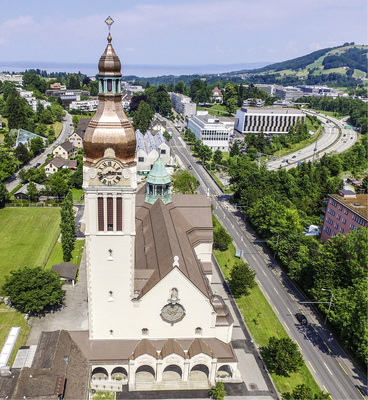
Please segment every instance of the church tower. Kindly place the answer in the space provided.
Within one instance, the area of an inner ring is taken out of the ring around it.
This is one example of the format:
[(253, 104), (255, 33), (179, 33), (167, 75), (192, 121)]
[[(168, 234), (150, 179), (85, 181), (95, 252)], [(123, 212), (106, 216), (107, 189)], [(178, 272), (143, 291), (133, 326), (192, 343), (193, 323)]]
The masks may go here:
[(109, 27), (108, 44), (98, 63), (99, 104), (95, 115), (90, 122), (84, 137), (85, 155), (83, 173), (83, 186), (85, 193), (85, 225), (89, 313), (89, 339), (99, 339), (122, 338), (124, 328), (124, 310), (133, 294), (134, 269), (135, 228), (136, 166), (135, 154), (136, 148), (136, 140), (134, 128), (124, 112), (121, 100), (121, 63), (112, 45), (110, 30), (113, 21), (110, 17), (105, 21)]

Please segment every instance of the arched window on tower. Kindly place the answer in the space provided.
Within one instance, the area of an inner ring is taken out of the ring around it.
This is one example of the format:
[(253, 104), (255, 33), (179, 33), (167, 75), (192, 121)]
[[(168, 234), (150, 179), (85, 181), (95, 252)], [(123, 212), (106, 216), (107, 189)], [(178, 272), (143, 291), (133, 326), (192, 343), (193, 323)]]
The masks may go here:
[(112, 81), (113, 80), (109, 79), (107, 81), (107, 88), (108, 92), (111, 92), (112, 90)]
[(162, 195), (162, 186), (160, 185), (158, 185), (156, 189), (157, 193), (157, 195)]

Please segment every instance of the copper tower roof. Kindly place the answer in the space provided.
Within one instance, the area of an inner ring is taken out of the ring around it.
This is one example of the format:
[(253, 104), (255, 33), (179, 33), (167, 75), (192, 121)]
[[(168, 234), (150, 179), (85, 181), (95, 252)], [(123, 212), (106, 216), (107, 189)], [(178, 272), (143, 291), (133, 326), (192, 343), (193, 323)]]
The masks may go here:
[[(121, 74), (121, 63), (111, 43), (112, 39), (109, 31), (107, 46), (99, 61), (99, 72), (98, 77), (100, 90), (98, 107), (96, 113), (90, 122), (85, 132), (84, 141), (85, 156), (87, 165), (92, 165), (104, 157), (105, 150), (109, 148), (113, 149), (117, 158), (127, 165), (135, 165), (136, 137), (134, 129), (130, 121), (127, 117), (122, 107), (120, 82)], [(110, 30), (110, 25), (107, 21)]]

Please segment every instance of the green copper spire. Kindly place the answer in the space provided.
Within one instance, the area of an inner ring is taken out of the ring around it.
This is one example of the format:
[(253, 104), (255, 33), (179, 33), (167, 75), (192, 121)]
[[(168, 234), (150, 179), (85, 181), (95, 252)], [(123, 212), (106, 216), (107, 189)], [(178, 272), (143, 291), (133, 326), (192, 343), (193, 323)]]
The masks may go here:
[(171, 181), (169, 176), (166, 170), (163, 160), (159, 157), (154, 163), (152, 168), (150, 172), (147, 176), (146, 183), (147, 181), (146, 190), (145, 202), (152, 204), (158, 199), (161, 199), (164, 204), (168, 204), (172, 202), (171, 195), (171, 191), (170, 187), (171, 185)]

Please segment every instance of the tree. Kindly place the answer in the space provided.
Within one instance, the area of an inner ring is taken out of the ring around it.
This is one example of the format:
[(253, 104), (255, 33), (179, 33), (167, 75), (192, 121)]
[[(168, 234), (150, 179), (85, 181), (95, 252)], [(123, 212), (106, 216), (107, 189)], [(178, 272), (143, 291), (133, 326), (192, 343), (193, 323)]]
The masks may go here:
[(68, 187), (61, 173), (57, 172), (50, 176), (49, 185), (50, 191), (53, 196), (62, 197), (66, 195), (68, 191)]
[(198, 186), (197, 182), (194, 176), (187, 171), (185, 170), (181, 170), (181, 169), (177, 171), (172, 175), (173, 183), (173, 192), (175, 193), (190, 194), (194, 194)]
[(215, 164), (220, 164), (221, 166), (222, 162), (222, 154), (221, 150), (218, 149), (214, 152), (213, 156), (213, 160)]
[(149, 128), (150, 122), (151, 122), (154, 115), (154, 113), (151, 108), (149, 104), (144, 101), (141, 101), (137, 110), (137, 111), (134, 112), (133, 117), (133, 124), (135, 129), (139, 129), (142, 133), (145, 133)]
[(26, 163), (30, 160), (31, 156), (28, 150), (28, 146), (22, 143), (19, 143), (14, 152), (18, 162), (22, 163), (20, 164), (24, 164)]
[(275, 371), (277, 374), (282, 375), (288, 376), (290, 373), (295, 372), (304, 364), (303, 358), (299, 351), (296, 343), (292, 341), (289, 337), (285, 338), (278, 339), (274, 336), (269, 339), (267, 347), (265, 351), (267, 357), (270, 361), (271, 365), (271, 369)]
[(213, 245), (214, 249), (217, 249), (221, 251), (224, 251), (228, 249), (228, 247), (232, 241), (232, 239), (231, 235), (229, 235), (224, 227), (221, 226), (214, 230), (213, 235)]
[(64, 262), (69, 262), (72, 257), (72, 252), (74, 248), (76, 230), (74, 218), (73, 207), (73, 202), (72, 193), (69, 191), (61, 205), (61, 220), (60, 224), (61, 232), (61, 241), (63, 253), (63, 258)]
[(212, 151), (210, 147), (202, 144), (199, 148), (198, 155), (202, 160), (203, 163), (205, 163), (210, 160), (211, 160), (212, 156)]
[(30, 200), (36, 200), (38, 198), (39, 194), (36, 186), (34, 182), (29, 182), (29, 183), (27, 187), (27, 193), (26, 193)]
[(17, 129), (21, 128), (26, 129), (28, 128), (28, 118), (34, 114), (32, 110), (25, 99), (21, 97), (14, 87), (10, 92), (7, 98), (5, 106), (4, 115), (8, 117), (8, 125), (9, 129)]
[(250, 268), (248, 264), (245, 263), (241, 260), (237, 260), (233, 266), (230, 273), (230, 288), (232, 293), (234, 297), (239, 297), (243, 295), (248, 295), (248, 290), (256, 286), (255, 277), (256, 273)]
[(235, 140), (232, 146), (231, 145), (229, 156), (232, 157), (240, 154), (240, 151), (239, 146), (237, 140)]
[(10, 275), (5, 278), (5, 282), (2, 288), (3, 292), (10, 298), (11, 302), (19, 311), (23, 312), (40, 313), (47, 307), (59, 304), (64, 300), (64, 292), (62, 288), (63, 283), (57, 273), (52, 270), (45, 270), (40, 267), (33, 268), (25, 267), (11, 272)]
[(34, 156), (35, 156), (41, 153), (44, 148), (44, 141), (39, 137), (35, 137), (30, 140), (30, 149)]
[(0, 208), (3, 208), (5, 205), (9, 200), (9, 194), (4, 183), (0, 182)]
[(233, 97), (231, 98), (229, 98), (226, 103), (226, 109), (229, 114), (234, 114), (236, 110), (238, 105), (238, 101), (237, 98)]
[(216, 400), (223, 400), (227, 393), (224, 387), (224, 383), (221, 381), (217, 381), (214, 387), (210, 390), (210, 394), (213, 399)]

